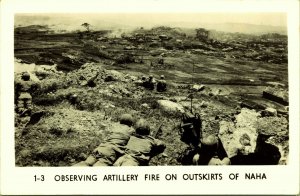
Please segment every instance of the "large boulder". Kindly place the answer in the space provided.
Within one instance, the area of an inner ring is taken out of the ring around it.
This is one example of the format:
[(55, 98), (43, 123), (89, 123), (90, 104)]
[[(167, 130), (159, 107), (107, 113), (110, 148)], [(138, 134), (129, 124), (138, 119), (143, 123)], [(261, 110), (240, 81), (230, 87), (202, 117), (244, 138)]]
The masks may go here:
[(163, 111), (168, 112), (177, 113), (177, 112), (181, 113), (185, 113), (183, 112), (185, 111), (183, 106), (177, 103), (167, 100), (158, 100), (157, 102), (159, 106)]
[(113, 78), (112, 79), (111, 81), (126, 81), (123, 73), (120, 72), (115, 70), (106, 70), (106, 78), (109, 77)]
[[(288, 120), (284, 117), (270, 116), (266, 116), (262, 117), (259, 112), (245, 108), (242, 108), (240, 114), (236, 115), (236, 122), (222, 120), (220, 123), (219, 136), (223, 144), (224, 148), (227, 153), (229, 158), (231, 158), (238, 154), (247, 155), (251, 153), (256, 153), (259, 149), (271, 156), (276, 155), (275, 151), (268, 151), (265, 146), (272, 146), (271, 148), (276, 150), (280, 155), (278, 164), (286, 164), (289, 151), (288, 145)], [(262, 144), (258, 138), (258, 137), (259, 135), (268, 139)], [(254, 161), (263, 161), (261, 160), (251, 160)], [(271, 157), (268, 161), (272, 161)], [(260, 146), (264, 146), (262, 149)]]
[(238, 154), (239, 152), (246, 155), (254, 152), (256, 147), (257, 133), (256, 128), (257, 130), (257, 122), (260, 115), (255, 110), (251, 110), (244, 108), (240, 111), (242, 112), (236, 116), (236, 123), (232, 122), (225, 121), (221, 121), (220, 124), (219, 136), (227, 153), (229, 158), (230, 158)]

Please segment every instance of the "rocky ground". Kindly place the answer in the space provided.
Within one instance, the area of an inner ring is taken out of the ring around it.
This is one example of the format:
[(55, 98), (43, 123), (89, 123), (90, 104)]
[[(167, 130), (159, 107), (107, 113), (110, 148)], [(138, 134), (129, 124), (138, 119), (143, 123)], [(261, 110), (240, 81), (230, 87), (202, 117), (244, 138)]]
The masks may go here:
[[(200, 40), (175, 29), (163, 27), (150, 30), (140, 30), (116, 38), (107, 36), (108, 31), (55, 34), (47, 30), (35, 32), (37, 27), (43, 30), (44, 26), (32, 26), (29, 32), (27, 27), (15, 29), (15, 81), (19, 81), (22, 71), (29, 71), (32, 80), (39, 84), (39, 88), (32, 93), (34, 109), (31, 118), (21, 118), (15, 114), (15, 135), (16, 165), (21, 166), (70, 166), (86, 158), (96, 146), (100, 144), (106, 136), (111, 126), (118, 121), (118, 117), (124, 113), (131, 113), (136, 119), (145, 118), (151, 125), (152, 134), (162, 125), (162, 133), (158, 136), (167, 146), (164, 152), (151, 160), (150, 165), (180, 165), (177, 158), (187, 145), (181, 142), (178, 134), (182, 111), (192, 111), (200, 114), (203, 121), (202, 125), (203, 135), (218, 133), (230, 158), (236, 154), (238, 146), (245, 145), (248, 152), (254, 152), (258, 131), (262, 129), (269, 131), (273, 136), (266, 141), (278, 147), (281, 154), (280, 164), (287, 164), (289, 151), (288, 108), (287, 51), (286, 36), (273, 35), (257, 36), (228, 35), (233, 38), (230, 42), (219, 39)], [(167, 92), (161, 93), (147, 90), (137, 84), (142, 75), (149, 76), (150, 74), (157, 78), (163, 73), (166, 77), (168, 88)], [(160, 40), (159, 35), (164, 33), (169, 40)], [(70, 101), (73, 95), (77, 96), (76, 100)], [(234, 41), (235, 36), (239, 37), (239, 41)], [(162, 57), (165, 63), (159, 62)]]
[[(66, 73), (59, 72), (54, 69), (51, 71), (44, 69), (44, 74), (41, 78), (41, 67), (35, 68), (31, 73), (41, 87), (33, 94), (34, 110), (34, 116), (40, 116), (28, 123), (29, 119), (20, 122), (20, 118), (16, 118), (16, 164), (20, 166), (69, 166), (87, 157), (91, 152), (105, 137), (111, 125), (117, 122), (119, 116), (124, 113), (130, 113), (136, 118), (145, 118), (150, 122), (152, 132), (156, 131), (162, 123), (162, 134), (158, 137), (165, 142), (167, 147), (164, 153), (156, 157), (151, 161), (150, 165), (178, 165), (177, 158), (186, 146), (180, 139), (178, 131), (182, 111), (190, 111), (191, 99), (187, 97), (192, 92), (194, 96), (192, 108), (194, 113), (199, 113), (203, 121), (202, 127), (204, 136), (212, 133), (220, 135), (229, 156), (234, 156), (234, 149), (239, 142), (239, 138), (245, 133), (249, 134), (251, 140), (250, 151), (255, 149), (255, 144), (258, 126), (264, 126), (276, 134), (267, 141), (278, 146), (282, 154), (280, 164), (286, 164), (288, 152), (288, 124), (287, 117), (279, 114), (269, 114), (262, 117), (262, 111), (258, 111), (240, 107), (240, 97), (225, 93), (216, 87), (203, 86), (204, 89), (189, 85), (181, 85), (174, 83), (168, 83), (168, 91), (163, 93), (147, 90), (136, 84), (138, 78), (133, 75), (125, 74), (117, 71), (105, 69), (103, 65), (95, 63), (87, 63), (78, 70)], [(87, 84), (87, 80), (99, 73), (95, 81), (95, 86), (91, 87)], [(70, 103), (70, 95), (77, 95), (76, 103)], [(16, 73), (16, 78), (21, 76)]]

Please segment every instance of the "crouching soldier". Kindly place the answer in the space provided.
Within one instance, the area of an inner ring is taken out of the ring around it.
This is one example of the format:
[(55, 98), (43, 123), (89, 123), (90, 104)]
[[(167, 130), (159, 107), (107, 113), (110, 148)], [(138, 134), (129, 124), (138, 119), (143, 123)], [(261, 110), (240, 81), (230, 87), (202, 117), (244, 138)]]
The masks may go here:
[(162, 75), (161, 74), (160, 79), (157, 84), (157, 91), (160, 92), (165, 92), (167, 89), (166, 81), (164, 79), (164, 75)]
[(132, 127), (134, 123), (134, 121), (133, 117), (129, 114), (123, 114), (120, 118), (120, 124), (117, 124), (111, 128), (111, 133), (105, 141), (105, 142), (101, 143), (86, 160), (78, 163), (72, 166), (112, 166), (115, 161), (121, 156), (124, 155), (124, 147), (127, 143), (130, 137), (134, 132), (134, 130)]
[(146, 76), (143, 75), (141, 78), (141, 79), (138, 80), (134, 83), (138, 86), (140, 86), (144, 87), (146, 82)]
[(150, 136), (150, 127), (148, 123), (143, 119), (141, 119), (137, 122), (136, 126), (136, 130), (134, 135), (130, 137), (130, 138), (126, 146), (125, 154), (126, 152), (126, 154), (121, 157), (115, 162), (114, 166), (144, 166), (148, 165), (151, 158), (163, 152), (166, 147), (164, 143), (161, 141)]
[(144, 87), (149, 90), (154, 90), (155, 86), (155, 78), (154, 80), (153, 75), (150, 75), (148, 80), (144, 83)]
[(198, 151), (193, 157), (193, 165), (230, 165), (230, 159), (229, 159), (220, 139), (215, 135), (209, 135), (201, 140), (200, 147), (199, 146)]

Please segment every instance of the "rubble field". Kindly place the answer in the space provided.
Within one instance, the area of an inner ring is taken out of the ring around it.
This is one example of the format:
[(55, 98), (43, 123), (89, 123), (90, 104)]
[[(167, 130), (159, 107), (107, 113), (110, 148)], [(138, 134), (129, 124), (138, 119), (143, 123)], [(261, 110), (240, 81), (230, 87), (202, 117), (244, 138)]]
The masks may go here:
[[(125, 33), (118, 37), (111, 35), (111, 31), (56, 33), (46, 27), (38, 26), (20, 27), (15, 28), (15, 81), (19, 81), (22, 71), (28, 71), (35, 82), (39, 84), (39, 88), (32, 93), (34, 107), (31, 117), (20, 117), (15, 114), (15, 153), (17, 166), (70, 166), (85, 159), (103, 140), (107, 135), (110, 127), (118, 121), (118, 117), (124, 113), (130, 113), (136, 118), (145, 118), (150, 123), (153, 134), (161, 126), (162, 131), (158, 138), (167, 143), (165, 151), (151, 160), (150, 165), (180, 165), (177, 159), (187, 145), (181, 141), (178, 133), (182, 111), (192, 111), (201, 115), (203, 135), (218, 134), (229, 157), (236, 155), (236, 146), (240, 145), (240, 138), (249, 137), (248, 152), (254, 152), (259, 128), (267, 130), (273, 134), (266, 142), (279, 148), (281, 156), (278, 164), (288, 164), (289, 145), (288, 80), (287, 49), (287, 36), (276, 34), (250, 35), (229, 34), (225, 36), (216, 32), (202, 38), (199, 33), (191, 34), (178, 28), (158, 27), (151, 29), (139, 29)], [(137, 84), (142, 75), (152, 75), (157, 79), (164, 74), (169, 89), (163, 93), (148, 90)], [(76, 101), (70, 102), (70, 96), (77, 94)]]

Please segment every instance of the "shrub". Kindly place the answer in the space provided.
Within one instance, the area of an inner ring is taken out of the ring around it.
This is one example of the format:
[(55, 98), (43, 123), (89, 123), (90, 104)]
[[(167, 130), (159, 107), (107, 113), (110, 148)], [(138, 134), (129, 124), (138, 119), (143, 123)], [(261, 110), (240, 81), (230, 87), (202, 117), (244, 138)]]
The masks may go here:
[(49, 95), (45, 94), (43, 95), (37, 96), (33, 96), (33, 100), (32, 98), (34, 104), (38, 105), (42, 105), (46, 106), (55, 105), (61, 103), (66, 97), (63, 96), (65, 95)]
[(116, 63), (121, 64), (131, 63), (135, 62), (133, 55), (129, 54), (122, 54), (124, 55), (120, 55), (118, 58), (117, 56)]
[(52, 126), (49, 130), (50, 133), (56, 136), (60, 136), (63, 135), (64, 131), (62, 127), (56, 126)]

